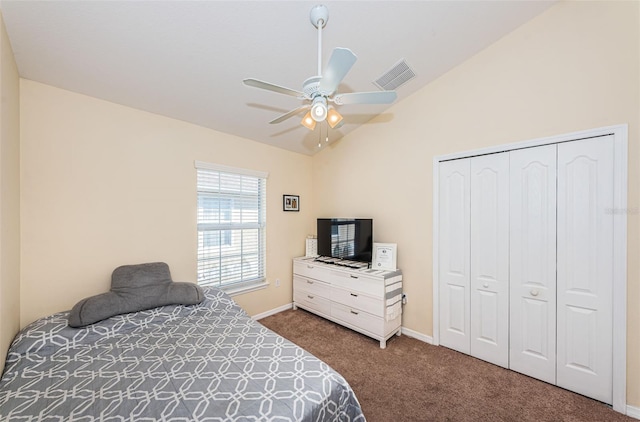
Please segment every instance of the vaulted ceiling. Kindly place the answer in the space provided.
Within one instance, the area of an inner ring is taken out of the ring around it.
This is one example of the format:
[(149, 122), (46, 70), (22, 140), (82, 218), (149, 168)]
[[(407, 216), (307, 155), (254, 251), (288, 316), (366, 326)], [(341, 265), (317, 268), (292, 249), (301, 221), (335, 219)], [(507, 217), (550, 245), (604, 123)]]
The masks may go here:
[[(21, 77), (139, 109), (178, 119), (311, 156), (316, 152), (320, 131), (324, 140), (327, 125), (320, 125), (312, 132), (300, 125), (301, 115), (278, 124), (268, 124), (271, 120), (304, 103), (297, 98), (244, 86), (242, 79), (255, 78), (301, 91), (303, 80), (318, 73), (317, 29), (310, 23), (309, 12), (318, 1), (26, 1), (2, 0), (0, 5)], [(324, 1), (329, 10), (329, 18), (322, 35), (323, 68), (335, 46), (349, 48), (359, 57), (339, 88), (339, 92), (378, 91), (373, 82), (404, 58), (417, 76), (397, 89), (399, 102), (554, 4), (546, 1)], [(345, 124), (337, 130), (328, 130), (329, 141), (335, 141), (379, 114), (385, 114), (383, 122), (394, 119), (388, 105), (337, 105)]]

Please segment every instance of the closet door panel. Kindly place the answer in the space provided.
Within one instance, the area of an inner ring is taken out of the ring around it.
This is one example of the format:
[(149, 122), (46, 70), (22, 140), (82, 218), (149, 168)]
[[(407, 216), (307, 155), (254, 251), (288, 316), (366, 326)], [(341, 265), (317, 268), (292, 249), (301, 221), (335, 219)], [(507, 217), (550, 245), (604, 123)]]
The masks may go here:
[(514, 370), (550, 383), (556, 383), (556, 145), (510, 151), (510, 317), (510, 368)]
[(557, 385), (607, 403), (612, 403), (612, 348), (613, 212), (613, 136), (570, 142), (558, 145), (558, 350)]
[(439, 275), (440, 341), (442, 345), (465, 353), (470, 352), (469, 315), (470, 304), (469, 287), (469, 237), (470, 187), (469, 183), (470, 175), (470, 159), (463, 159), (440, 163), (439, 172)]
[(471, 335), (470, 355), (507, 368), (508, 367), (509, 353), (509, 220), (509, 153), (500, 153), (471, 158), (471, 247), (470, 305), (471, 319), (470, 325)]

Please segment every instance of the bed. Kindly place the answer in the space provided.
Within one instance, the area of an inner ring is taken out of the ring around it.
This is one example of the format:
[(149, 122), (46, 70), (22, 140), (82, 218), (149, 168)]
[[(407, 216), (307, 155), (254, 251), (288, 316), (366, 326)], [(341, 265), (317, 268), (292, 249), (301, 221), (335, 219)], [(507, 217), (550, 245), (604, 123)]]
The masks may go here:
[(326, 364), (299, 347), (254, 321), (224, 291), (211, 287), (204, 287), (204, 301), (196, 305), (170, 305), (111, 317), (82, 328), (69, 327), (69, 312), (58, 313), (32, 323), (18, 334), (11, 345), (0, 384), (0, 421), (332, 421), (365, 421), (358, 400), (345, 379)]

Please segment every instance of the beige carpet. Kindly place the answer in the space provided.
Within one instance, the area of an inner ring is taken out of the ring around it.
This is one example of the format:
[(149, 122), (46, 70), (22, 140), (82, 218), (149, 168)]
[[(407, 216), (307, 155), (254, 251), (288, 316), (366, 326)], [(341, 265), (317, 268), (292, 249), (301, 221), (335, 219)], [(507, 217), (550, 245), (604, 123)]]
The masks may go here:
[(387, 349), (382, 350), (376, 341), (302, 310), (290, 310), (259, 320), (262, 324), (307, 350), (330, 365), (344, 376), (355, 391), (368, 421), (599, 421), (637, 421), (613, 411), (609, 406), (585, 397), (442, 347), (436, 347), (406, 336), (394, 337), (389, 340)]

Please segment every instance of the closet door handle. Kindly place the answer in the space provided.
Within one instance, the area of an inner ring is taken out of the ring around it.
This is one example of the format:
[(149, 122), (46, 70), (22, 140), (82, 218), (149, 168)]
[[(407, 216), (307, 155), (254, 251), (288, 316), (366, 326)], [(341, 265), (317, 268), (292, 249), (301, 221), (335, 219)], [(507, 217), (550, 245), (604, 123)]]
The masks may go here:
[(531, 296), (535, 296), (534, 297), (538, 296), (539, 292), (537, 289), (534, 289), (530, 291)]

